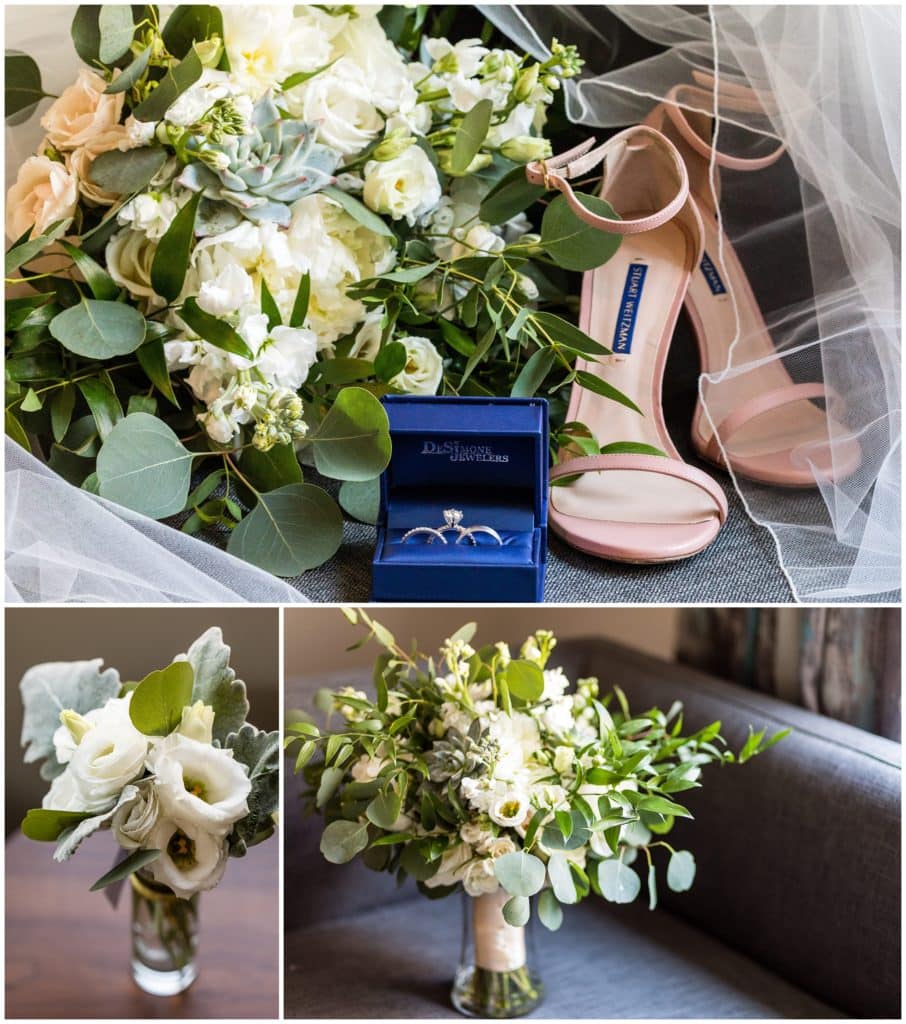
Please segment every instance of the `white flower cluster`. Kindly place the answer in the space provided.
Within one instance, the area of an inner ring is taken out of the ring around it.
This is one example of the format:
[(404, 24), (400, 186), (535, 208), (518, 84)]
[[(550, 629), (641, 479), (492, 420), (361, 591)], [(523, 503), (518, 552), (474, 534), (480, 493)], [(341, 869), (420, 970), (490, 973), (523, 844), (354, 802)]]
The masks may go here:
[(213, 709), (199, 701), (183, 709), (181, 725), (167, 737), (147, 736), (134, 727), (129, 714), (131, 692), (85, 714), (65, 709), (53, 738), (56, 756), (65, 769), (54, 780), (41, 805), (46, 809), (103, 815), (112, 813), (111, 831), (124, 850), (155, 849), (162, 853), (146, 867), (156, 881), (170, 887), (177, 896), (186, 898), (217, 885), (226, 867), (229, 835), (235, 823), (248, 814), (247, 799), (251, 789), (246, 767), (234, 760), (232, 752), (212, 745)]

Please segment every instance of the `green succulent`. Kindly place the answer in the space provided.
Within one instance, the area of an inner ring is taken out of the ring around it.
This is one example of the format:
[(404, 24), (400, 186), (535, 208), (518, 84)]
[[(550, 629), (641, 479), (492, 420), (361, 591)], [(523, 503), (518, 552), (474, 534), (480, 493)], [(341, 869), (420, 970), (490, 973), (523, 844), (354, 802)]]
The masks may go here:
[(289, 224), (291, 203), (330, 184), (340, 159), (335, 151), (314, 141), (314, 128), (302, 121), (282, 117), (270, 96), (265, 96), (255, 105), (249, 130), (246, 134), (224, 135), (219, 141), (198, 137), (196, 146), (187, 146), (187, 155), (194, 158), (184, 169), (176, 181), (183, 187), (202, 194), (210, 202), (228, 204), (243, 217), (255, 223), (274, 221), (283, 226)]

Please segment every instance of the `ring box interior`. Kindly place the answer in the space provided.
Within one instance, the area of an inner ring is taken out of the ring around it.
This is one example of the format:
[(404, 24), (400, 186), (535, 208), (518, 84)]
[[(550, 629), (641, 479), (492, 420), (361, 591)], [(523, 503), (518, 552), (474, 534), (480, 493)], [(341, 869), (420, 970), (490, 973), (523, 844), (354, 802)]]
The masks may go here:
[[(382, 477), (376, 551), (373, 562), (373, 600), (380, 601), (455, 602), (537, 602), (542, 600), (547, 546), (548, 414), (545, 399), (485, 398), (393, 395), (384, 397), (392, 442), (392, 458)], [(462, 526), (489, 526), (501, 536), (502, 544), (488, 534), (477, 533), (474, 546), (466, 540), (456, 544), (457, 530), (445, 531), (446, 543), (422, 533), (403, 541), (404, 533), (417, 527), (444, 526), (444, 510), (457, 509), (463, 512)]]

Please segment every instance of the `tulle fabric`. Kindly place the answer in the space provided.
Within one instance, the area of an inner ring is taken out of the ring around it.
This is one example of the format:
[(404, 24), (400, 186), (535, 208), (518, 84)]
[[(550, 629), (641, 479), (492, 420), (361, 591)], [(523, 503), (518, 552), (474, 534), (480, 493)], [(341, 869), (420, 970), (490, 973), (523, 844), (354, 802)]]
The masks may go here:
[(188, 603), (288, 603), (308, 600), (289, 585), (207, 543), (73, 487), (13, 441), (6, 439), (6, 545), (5, 586), (7, 602)]
[[(893, 599), (900, 586), (900, 138), (900, 8), (892, 5), (714, 6), (690, 10), (668, 5), (595, 7), (540, 5), (509, 7), (488, 5), (481, 10), (518, 45), (541, 57), (551, 36), (577, 44), (588, 62), (582, 81), (568, 85), (567, 112), (575, 123), (608, 129), (640, 121), (678, 85), (698, 85), (677, 96), (683, 109), (715, 118), (715, 146), (740, 157), (763, 156), (783, 141), (788, 154), (769, 169), (747, 173), (710, 167), (710, 187), (718, 216), (749, 277), (777, 351), (794, 381), (823, 381), (829, 393), (826, 443), (796, 453), (812, 469), (816, 487), (797, 491), (756, 483), (734, 474), (734, 482), (752, 519), (769, 529), (797, 599), (808, 601)], [(760, 362), (743, 359), (738, 326), (725, 366), (701, 380), (700, 390), (711, 425), (722, 423), (741, 378), (758, 371)], [(855, 437), (863, 453), (855, 472), (843, 468)], [(747, 110), (737, 99), (743, 90), (754, 90), (762, 102)]]

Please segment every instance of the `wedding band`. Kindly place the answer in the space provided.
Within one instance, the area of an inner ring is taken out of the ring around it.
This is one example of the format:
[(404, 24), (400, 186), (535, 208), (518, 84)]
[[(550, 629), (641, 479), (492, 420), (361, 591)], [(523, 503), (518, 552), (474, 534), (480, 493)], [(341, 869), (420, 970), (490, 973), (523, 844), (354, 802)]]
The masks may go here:
[(483, 533), (488, 535), (495, 539), (499, 545), (503, 546), (503, 541), (497, 531), (490, 527), (482, 525), (478, 525), (468, 528), (462, 528), (460, 534), (454, 544), (458, 544), (467, 537), (472, 542), (473, 546), (478, 544), (473, 534), (479, 533)]
[(447, 540), (439, 530), (428, 527), (417, 527), (406, 532), (401, 539), (401, 542), (405, 542), (411, 537), (420, 534), (427, 534), (431, 535), (428, 542), (431, 543), (436, 537), (440, 539), (443, 544), (447, 545)]

